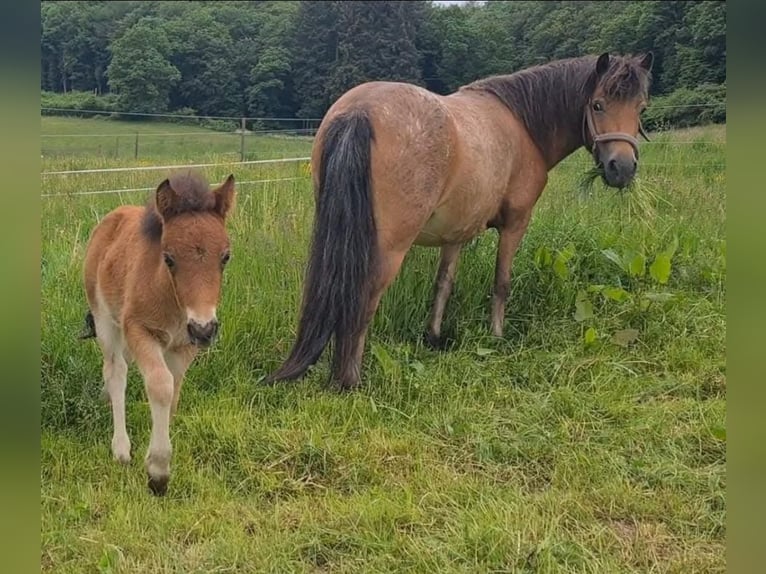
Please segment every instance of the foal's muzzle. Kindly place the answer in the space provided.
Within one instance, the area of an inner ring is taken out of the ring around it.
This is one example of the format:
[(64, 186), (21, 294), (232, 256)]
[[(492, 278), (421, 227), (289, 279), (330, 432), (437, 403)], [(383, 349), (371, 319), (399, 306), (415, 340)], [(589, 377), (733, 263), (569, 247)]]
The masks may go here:
[(214, 319), (203, 325), (191, 319), (187, 324), (187, 330), (192, 343), (201, 347), (207, 347), (211, 345), (217, 334), (218, 330), (218, 321)]

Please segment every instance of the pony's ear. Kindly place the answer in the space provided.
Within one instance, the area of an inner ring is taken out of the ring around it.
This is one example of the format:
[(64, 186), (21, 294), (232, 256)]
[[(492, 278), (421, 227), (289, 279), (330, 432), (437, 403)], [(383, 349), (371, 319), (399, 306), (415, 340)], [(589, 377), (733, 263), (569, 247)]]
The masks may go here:
[(236, 194), (235, 187), (235, 179), (232, 173), (230, 174), (221, 186), (220, 186), (214, 190), (215, 202), (215, 210), (221, 217), (226, 218), (227, 215), (231, 210), (234, 204)]
[(606, 53), (601, 54), (598, 59), (596, 65), (596, 70), (597, 76), (601, 76), (608, 70), (610, 57), (608, 52), (604, 52)]
[(641, 67), (648, 71), (651, 71), (654, 59), (653, 52), (649, 51), (641, 58), (639, 63)]
[(173, 211), (177, 197), (175, 190), (171, 186), (169, 179), (166, 179), (160, 183), (155, 194), (155, 199), (156, 209), (163, 219), (169, 217)]

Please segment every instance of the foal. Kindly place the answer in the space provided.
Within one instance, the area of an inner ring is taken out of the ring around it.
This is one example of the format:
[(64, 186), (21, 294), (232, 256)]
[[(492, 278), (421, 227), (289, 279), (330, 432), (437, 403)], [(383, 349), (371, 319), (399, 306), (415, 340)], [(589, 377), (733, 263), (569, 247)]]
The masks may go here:
[(107, 214), (93, 231), (87, 247), (84, 268), (84, 282), (89, 307), (84, 338), (95, 337), (103, 353), (104, 389), (111, 402), (114, 430), (111, 446), (115, 459), (127, 465), (131, 458), (131, 446), (125, 423), (125, 397), (128, 362), (135, 361), (143, 377), (150, 406), (152, 423), (151, 438), (145, 461), (151, 491), (158, 496), (166, 492), (170, 472), (171, 446), (169, 432), (170, 419), (176, 410), (184, 375), (200, 347), (207, 347), (213, 342), (218, 330), (216, 307), (220, 298), (222, 272), (230, 257), (230, 247), (225, 222), (235, 199), (234, 178), (231, 174), (221, 186), (212, 191), (201, 174), (189, 171), (174, 174), (160, 183), (151, 202), (145, 207), (122, 206)]

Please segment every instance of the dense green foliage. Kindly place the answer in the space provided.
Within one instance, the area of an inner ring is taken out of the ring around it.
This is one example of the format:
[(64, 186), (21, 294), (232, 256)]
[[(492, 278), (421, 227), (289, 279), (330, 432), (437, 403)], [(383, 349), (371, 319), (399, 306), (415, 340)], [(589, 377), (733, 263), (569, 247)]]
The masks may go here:
[[(722, 119), (725, 89), (707, 90), (706, 95), (689, 94), (706, 85), (724, 86), (726, 77), (726, 6), (724, 2), (487, 2), (445, 7), (422, 0), (403, 2), (320, 2), (312, 1), (290, 2), (42, 2), (41, 87), (44, 92), (116, 93), (117, 99), (108, 103), (114, 109), (136, 112), (176, 111), (190, 114), (265, 117), (321, 117), (332, 102), (353, 85), (370, 79), (414, 82), (439, 93), (447, 93), (478, 78), (512, 71), (553, 59), (607, 51), (633, 53), (651, 50), (655, 53), (653, 96), (684, 90), (678, 99), (712, 101), (721, 112), (696, 118), (685, 112), (683, 124)], [(671, 114), (655, 118), (656, 123), (674, 123)]]

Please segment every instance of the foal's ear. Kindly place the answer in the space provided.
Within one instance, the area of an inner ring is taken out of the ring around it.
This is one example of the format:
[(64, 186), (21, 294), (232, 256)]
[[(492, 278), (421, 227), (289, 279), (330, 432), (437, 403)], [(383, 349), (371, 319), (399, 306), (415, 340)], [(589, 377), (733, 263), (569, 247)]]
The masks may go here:
[(155, 200), (157, 210), (163, 219), (169, 217), (172, 213), (177, 197), (175, 190), (171, 186), (169, 179), (166, 179), (160, 183), (156, 191)]
[(215, 211), (224, 218), (225, 218), (232, 208), (234, 204), (236, 192), (235, 191), (235, 180), (233, 174), (230, 174), (222, 185), (214, 190), (215, 202)]
[(596, 72), (599, 77), (606, 72), (609, 66), (610, 57), (608, 52), (604, 52), (606, 53), (601, 54), (598, 59), (596, 65)]
[(649, 51), (640, 59), (639, 65), (647, 71), (651, 71), (654, 59), (653, 52)]

